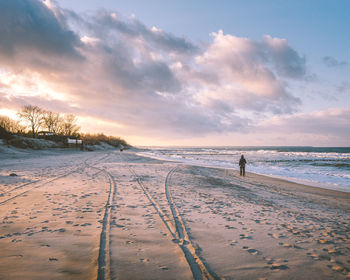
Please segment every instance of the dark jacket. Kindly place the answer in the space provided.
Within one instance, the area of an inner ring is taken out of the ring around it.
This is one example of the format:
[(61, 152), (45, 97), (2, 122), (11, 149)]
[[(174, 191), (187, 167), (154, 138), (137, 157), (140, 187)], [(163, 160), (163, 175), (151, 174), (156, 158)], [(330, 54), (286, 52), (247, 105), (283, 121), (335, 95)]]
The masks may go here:
[(246, 161), (244, 157), (241, 157), (239, 162), (239, 166), (243, 166), (244, 167), (246, 163)]

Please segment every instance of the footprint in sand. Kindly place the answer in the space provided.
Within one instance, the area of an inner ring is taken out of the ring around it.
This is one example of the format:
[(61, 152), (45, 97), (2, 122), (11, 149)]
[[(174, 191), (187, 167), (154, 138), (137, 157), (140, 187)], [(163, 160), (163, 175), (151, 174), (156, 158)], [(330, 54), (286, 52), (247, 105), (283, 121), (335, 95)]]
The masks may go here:
[(242, 248), (252, 255), (261, 255), (262, 253), (258, 250), (252, 248), (246, 247), (248, 246), (243, 246)]
[(229, 245), (231, 246), (235, 246), (238, 242), (239, 241), (233, 240), (229, 240)]
[(270, 268), (272, 270), (285, 270), (290, 268), (286, 265), (275, 262), (272, 263), (267, 265), (267, 268)]
[(328, 267), (335, 271), (342, 272), (346, 272), (346, 269), (344, 267), (337, 265), (328, 265)]
[(22, 240), (20, 239), (15, 239), (11, 240), (12, 243), (17, 242), (15, 243), (19, 242), (22, 242)]
[(318, 242), (320, 244), (330, 244), (331, 242), (331, 241), (324, 239), (319, 239)]
[(339, 252), (335, 249), (329, 249), (325, 248), (322, 250), (330, 254), (340, 255), (342, 253)]
[(320, 260), (320, 256), (318, 254), (309, 252), (306, 254), (309, 256), (314, 260)]
[(251, 240), (252, 238), (253, 237), (245, 234), (240, 234), (240, 239), (244, 239)]
[(270, 233), (268, 233), (269, 236), (276, 239), (281, 238), (285, 238), (286, 236), (282, 234)]
[(225, 225), (225, 228), (230, 229), (236, 229), (236, 227), (228, 225)]
[(255, 231), (251, 228), (247, 228), (246, 227), (242, 228), (242, 229), (247, 231), (251, 233), (252, 233)]
[(89, 226), (92, 224), (90, 223), (85, 223), (80, 226), (84, 227)]
[(286, 243), (279, 243), (280, 246), (288, 248), (302, 249), (302, 248), (294, 244)]

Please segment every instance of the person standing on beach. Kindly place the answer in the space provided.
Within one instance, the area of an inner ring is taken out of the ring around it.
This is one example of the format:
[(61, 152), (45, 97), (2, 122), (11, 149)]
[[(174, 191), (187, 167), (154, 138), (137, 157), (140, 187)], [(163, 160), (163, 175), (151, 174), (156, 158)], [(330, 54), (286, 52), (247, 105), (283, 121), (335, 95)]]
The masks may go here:
[(245, 166), (247, 162), (246, 161), (246, 160), (242, 154), (241, 157), (239, 161), (240, 171), (240, 176), (245, 176)]

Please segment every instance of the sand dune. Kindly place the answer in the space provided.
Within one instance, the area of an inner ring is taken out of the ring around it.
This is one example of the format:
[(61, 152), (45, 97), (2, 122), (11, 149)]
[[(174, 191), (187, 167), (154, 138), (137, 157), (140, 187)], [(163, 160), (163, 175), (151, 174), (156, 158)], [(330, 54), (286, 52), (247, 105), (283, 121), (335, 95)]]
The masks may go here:
[[(140, 157), (133, 152), (100, 151), (96, 152), (49, 152), (1, 158), (0, 167), (0, 279), (316, 279), (350, 279), (350, 194), (310, 187), (250, 173), (244, 178), (238, 176), (237, 171), (190, 166)], [(13, 172), (18, 176), (8, 176)]]

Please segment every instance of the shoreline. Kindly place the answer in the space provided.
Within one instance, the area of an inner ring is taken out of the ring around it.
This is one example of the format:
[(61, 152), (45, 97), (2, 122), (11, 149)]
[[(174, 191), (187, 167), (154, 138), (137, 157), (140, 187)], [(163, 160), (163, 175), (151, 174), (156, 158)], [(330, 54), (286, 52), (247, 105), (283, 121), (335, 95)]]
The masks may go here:
[[(336, 191), (350, 194), (350, 188), (348, 191), (343, 189), (347, 187), (338, 185), (334, 185), (330, 183), (323, 183), (323, 185), (319, 186), (316, 185), (321, 183), (309, 181), (304, 179), (298, 179), (300, 180), (290, 177), (286, 177), (277, 175), (269, 174), (256, 173), (248, 171), (246, 171), (246, 173), (250, 172), (249, 173), (267, 177), (272, 178), (283, 180), (288, 182), (302, 185), (312, 187), (319, 189), (323, 189)], [(218, 166), (201, 164), (189, 163), (178, 161), (174, 159), (167, 159), (155, 156), (150, 156), (141, 154), (137, 152), (136, 153), (137, 155), (142, 157), (154, 159), (162, 161), (178, 163), (179, 164), (189, 165), (201, 167), (212, 168), (224, 169), (228, 170), (237, 171), (238, 169), (231, 167)], [(341, 190), (334, 189), (340, 186)]]
[(266, 178), (274, 180), (279, 183), (282, 188), (284, 184), (285, 185), (293, 185), (294, 188), (298, 190), (305, 190), (309, 193), (318, 194), (330, 195), (350, 198), (350, 190), (349, 192), (340, 190), (331, 189), (323, 187), (319, 187), (307, 184), (305, 184), (301, 182), (297, 182), (286, 179), (282, 177), (279, 177), (271, 175), (260, 174), (251, 172), (246, 172), (255, 176), (259, 176), (261, 178), (266, 177)]

